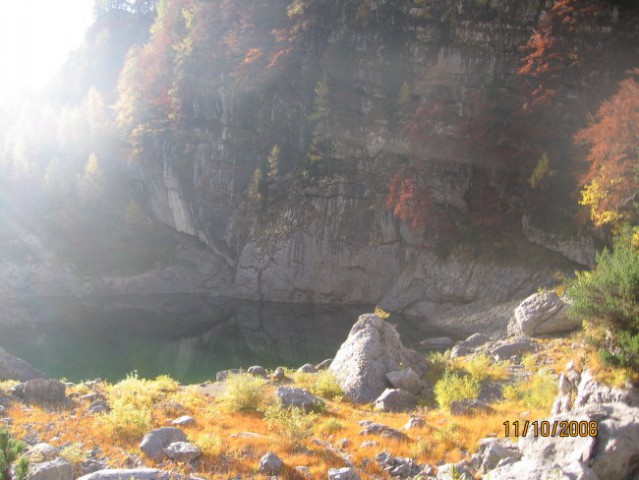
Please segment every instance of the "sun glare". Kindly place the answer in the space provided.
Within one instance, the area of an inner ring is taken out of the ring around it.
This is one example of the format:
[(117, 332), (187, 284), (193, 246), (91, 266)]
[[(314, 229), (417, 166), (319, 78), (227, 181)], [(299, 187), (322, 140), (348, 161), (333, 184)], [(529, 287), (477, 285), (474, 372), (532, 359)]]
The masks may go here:
[(4, 5), (0, 19), (0, 63), (2, 70), (0, 77), (0, 102), (5, 103), (42, 88), (56, 71), (66, 60), (70, 51), (78, 47), (84, 39), (84, 35), (92, 20), (93, 0), (67, 0), (63, 2), (53, 2), (49, 0), (22, 0), (15, 2), (9, 2)]

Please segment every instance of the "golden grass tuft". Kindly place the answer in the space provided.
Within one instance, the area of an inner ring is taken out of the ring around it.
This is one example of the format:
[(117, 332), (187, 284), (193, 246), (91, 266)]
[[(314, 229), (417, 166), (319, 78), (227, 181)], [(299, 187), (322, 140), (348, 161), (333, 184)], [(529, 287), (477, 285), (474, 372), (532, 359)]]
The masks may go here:
[(220, 398), (220, 405), (230, 412), (240, 412), (257, 411), (260, 407), (264, 398), (264, 388), (266, 384), (266, 380), (246, 373), (242, 373), (229, 376), (225, 381), (225, 389)]

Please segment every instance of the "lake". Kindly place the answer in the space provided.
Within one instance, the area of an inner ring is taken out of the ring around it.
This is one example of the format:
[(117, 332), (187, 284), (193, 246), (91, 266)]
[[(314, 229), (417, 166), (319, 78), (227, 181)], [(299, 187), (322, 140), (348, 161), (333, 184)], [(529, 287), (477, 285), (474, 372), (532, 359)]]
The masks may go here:
[[(139, 296), (65, 298), (45, 298), (3, 301), (0, 310), (0, 345), (9, 352), (26, 360), (49, 376), (77, 382), (98, 377), (112, 381), (121, 379), (132, 371), (137, 371), (141, 377), (150, 378), (162, 374), (168, 374), (183, 383), (195, 383), (214, 378), (218, 370), (259, 365), (272, 369), (280, 365), (296, 368), (305, 363), (314, 363), (333, 357), (360, 314), (372, 311), (373, 307), (365, 305), (332, 305), (267, 303), (194, 295), (145, 295)], [(424, 337), (442, 335), (439, 331), (421, 329), (406, 319), (391, 318), (406, 345), (413, 346)]]

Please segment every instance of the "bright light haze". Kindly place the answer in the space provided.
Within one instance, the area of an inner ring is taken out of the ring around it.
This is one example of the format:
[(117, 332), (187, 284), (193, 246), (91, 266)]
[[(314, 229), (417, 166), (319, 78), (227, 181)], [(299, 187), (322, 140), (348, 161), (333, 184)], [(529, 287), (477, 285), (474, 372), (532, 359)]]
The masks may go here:
[(43, 87), (52, 76), (64, 63), (68, 57), (69, 52), (79, 47), (83, 40), (86, 31), (93, 19), (93, 0), (66, 0), (59, 2), (48, 0), (20, 0), (11, 2), (3, 2), (0, 18), (0, 103), (6, 103)]

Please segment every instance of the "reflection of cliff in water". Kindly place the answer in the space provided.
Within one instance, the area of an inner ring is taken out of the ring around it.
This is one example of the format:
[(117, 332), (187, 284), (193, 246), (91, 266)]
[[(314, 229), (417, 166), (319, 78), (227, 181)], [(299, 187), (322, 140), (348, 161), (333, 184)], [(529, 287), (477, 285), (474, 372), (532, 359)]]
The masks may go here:
[[(49, 375), (77, 380), (99, 377), (115, 380), (134, 370), (147, 377), (166, 373), (184, 382), (193, 382), (214, 378), (216, 371), (259, 364), (270, 368), (280, 365), (295, 367), (307, 362), (317, 362), (333, 356), (360, 313), (370, 311), (370, 306), (282, 304), (188, 295), (139, 296), (31, 299), (4, 305), (0, 327), (0, 345), (16, 355), (24, 358)], [(397, 323), (406, 342), (417, 341), (427, 335), (401, 320)]]

